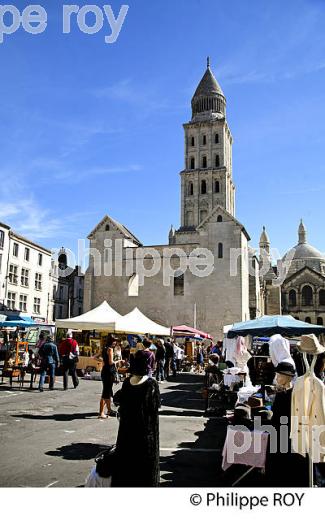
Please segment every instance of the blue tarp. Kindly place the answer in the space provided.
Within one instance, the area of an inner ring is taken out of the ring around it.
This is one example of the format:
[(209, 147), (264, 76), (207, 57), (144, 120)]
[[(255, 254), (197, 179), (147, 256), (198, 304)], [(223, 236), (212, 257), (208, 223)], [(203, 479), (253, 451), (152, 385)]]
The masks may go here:
[(227, 336), (229, 338), (233, 338), (237, 336), (245, 336), (249, 335), (256, 336), (270, 336), (277, 333), (286, 336), (300, 336), (304, 334), (309, 334), (313, 333), (317, 335), (325, 333), (325, 327), (307, 323), (296, 319), (289, 315), (266, 315), (256, 319), (238, 323), (235, 323), (232, 328), (228, 331)]
[(7, 317), (6, 321), (4, 321), (0, 322), (0, 327), (28, 327), (36, 325), (37, 324), (33, 321), (31, 317), (27, 316), (22, 316), (16, 315), (18, 316), (7, 316)]

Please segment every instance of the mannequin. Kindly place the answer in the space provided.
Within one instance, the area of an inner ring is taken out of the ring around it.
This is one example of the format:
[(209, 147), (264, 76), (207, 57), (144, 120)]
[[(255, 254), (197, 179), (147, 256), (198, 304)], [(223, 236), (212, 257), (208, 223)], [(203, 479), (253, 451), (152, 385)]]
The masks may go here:
[(150, 370), (147, 354), (140, 350), (135, 354), (131, 377), (124, 381), (119, 397), (119, 414), (120, 420), (116, 448), (116, 455), (118, 463), (112, 479), (112, 487), (155, 487), (159, 485), (159, 421), (158, 412), (160, 405), (160, 397), (158, 383), (148, 375)]

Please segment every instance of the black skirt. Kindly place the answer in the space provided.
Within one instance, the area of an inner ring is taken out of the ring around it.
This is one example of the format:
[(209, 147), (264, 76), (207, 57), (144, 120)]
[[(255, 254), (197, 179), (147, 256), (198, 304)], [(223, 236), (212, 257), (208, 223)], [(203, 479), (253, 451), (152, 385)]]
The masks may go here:
[[(113, 385), (115, 377), (115, 375), (114, 371), (110, 366), (106, 366), (104, 365), (101, 372), (101, 376), (103, 387), (101, 399), (109, 399), (113, 397)], [(114, 368), (115, 370), (115, 365)]]

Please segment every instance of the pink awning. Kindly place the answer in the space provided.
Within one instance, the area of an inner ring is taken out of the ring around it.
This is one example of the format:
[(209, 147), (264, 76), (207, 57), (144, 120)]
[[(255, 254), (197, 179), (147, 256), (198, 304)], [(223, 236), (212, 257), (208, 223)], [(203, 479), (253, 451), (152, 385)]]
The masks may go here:
[(192, 337), (196, 336), (200, 336), (201, 338), (208, 339), (213, 339), (212, 336), (207, 333), (191, 327), (184, 325), (179, 325), (181, 326), (176, 326), (172, 327), (172, 334), (175, 335), (180, 335)]

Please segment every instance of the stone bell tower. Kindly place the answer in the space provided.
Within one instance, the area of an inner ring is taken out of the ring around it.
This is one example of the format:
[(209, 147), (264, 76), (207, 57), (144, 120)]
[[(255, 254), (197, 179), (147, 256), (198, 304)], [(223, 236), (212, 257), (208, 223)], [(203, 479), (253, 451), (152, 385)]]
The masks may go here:
[(201, 223), (216, 206), (221, 205), (234, 217), (235, 211), (235, 189), (232, 179), (232, 136), (226, 120), (226, 99), (210, 67), (210, 61), (208, 57), (207, 62), (207, 68), (192, 98), (192, 117), (191, 121), (183, 125), (185, 133), (185, 168), (181, 173), (181, 228), (194, 229)]

